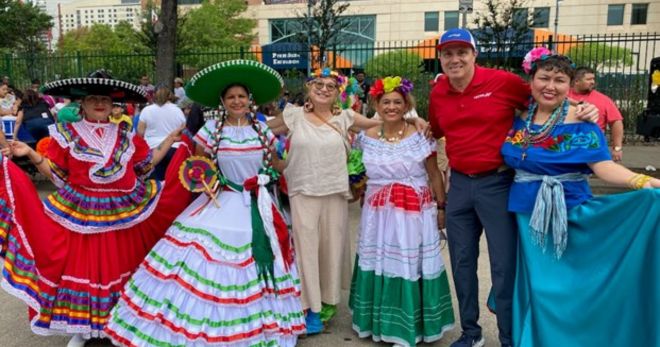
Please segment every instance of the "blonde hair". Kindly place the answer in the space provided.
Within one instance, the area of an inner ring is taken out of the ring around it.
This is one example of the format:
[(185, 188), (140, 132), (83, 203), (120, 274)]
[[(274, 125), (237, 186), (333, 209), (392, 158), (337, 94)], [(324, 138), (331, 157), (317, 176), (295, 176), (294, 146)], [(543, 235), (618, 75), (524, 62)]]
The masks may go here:
[(173, 93), (172, 92), (169, 88), (165, 87), (162, 87), (157, 89), (154, 95), (153, 102), (160, 106), (161, 106), (168, 102), (168, 101), (172, 101), (173, 97)]

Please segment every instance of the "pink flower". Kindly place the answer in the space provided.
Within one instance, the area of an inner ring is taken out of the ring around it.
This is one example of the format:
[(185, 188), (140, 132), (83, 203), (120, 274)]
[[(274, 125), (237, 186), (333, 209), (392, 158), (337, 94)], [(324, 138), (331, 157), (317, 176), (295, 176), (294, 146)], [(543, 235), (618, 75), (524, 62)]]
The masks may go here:
[(545, 56), (553, 54), (550, 50), (545, 47), (538, 47), (529, 51), (525, 56), (523, 60), (522, 67), (526, 74), (530, 73), (535, 62)]

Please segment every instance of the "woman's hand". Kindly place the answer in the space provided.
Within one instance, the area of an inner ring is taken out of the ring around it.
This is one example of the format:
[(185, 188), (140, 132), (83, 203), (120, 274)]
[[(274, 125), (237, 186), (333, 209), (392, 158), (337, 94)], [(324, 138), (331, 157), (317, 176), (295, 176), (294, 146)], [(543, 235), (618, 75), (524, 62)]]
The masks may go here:
[(443, 209), (439, 209), (437, 215), (437, 217), (438, 229), (441, 230), (445, 228), (445, 210)]
[(0, 149), (0, 153), (5, 157), (10, 158), (12, 157), (12, 150), (10, 146), (5, 146)]
[(183, 125), (177, 129), (169, 134), (168, 136), (169, 138), (172, 142), (173, 143), (181, 141), (181, 138), (183, 130), (186, 128), (185, 125)]
[(10, 145), (12, 154), (17, 157), (23, 157), (28, 155), (34, 150), (25, 143), (23, 142), (14, 140)]
[(406, 121), (410, 124), (414, 125), (417, 131), (421, 134), (423, 134), (426, 138), (431, 139), (432, 137), (431, 129), (428, 122), (427, 122), (423, 119), (420, 117), (416, 117), (412, 118), (408, 118)]

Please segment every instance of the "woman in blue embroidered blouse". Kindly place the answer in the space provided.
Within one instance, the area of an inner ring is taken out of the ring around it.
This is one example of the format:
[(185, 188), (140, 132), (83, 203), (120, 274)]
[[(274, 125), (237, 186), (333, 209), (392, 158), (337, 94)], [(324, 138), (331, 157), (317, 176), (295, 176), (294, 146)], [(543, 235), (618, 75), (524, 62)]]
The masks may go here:
[[(576, 108), (568, 103), (567, 94), (575, 72), (570, 59), (536, 48), (528, 54), (523, 65), (531, 76), (532, 99), (527, 112), (517, 119), (501, 151), (507, 164), (516, 169), (516, 176), (510, 192), (509, 210), (516, 213), (520, 234), (520, 241), (513, 313), (513, 337), (515, 346), (601, 346), (660, 345), (660, 336), (656, 331), (660, 323), (660, 226), (660, 189), (660, 180), (634, 173), (611, 160), (606, 140), (596, 124), (581, 122), (574, 117)], [(610, 183), (643, 190), (610, 196), (592, 197), (586, 176), (592, 173)]]

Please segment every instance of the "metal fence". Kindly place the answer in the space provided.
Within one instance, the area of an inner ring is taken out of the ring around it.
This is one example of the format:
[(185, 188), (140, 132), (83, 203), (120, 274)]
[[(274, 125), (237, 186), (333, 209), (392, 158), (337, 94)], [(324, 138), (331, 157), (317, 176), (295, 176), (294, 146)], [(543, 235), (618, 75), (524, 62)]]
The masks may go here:
[[(660, 33), (642, 33), (638, 34), (596, 35), (577, 36), (561, 35), (555, 40), (550, 34), (530, 35), (517, 42), (507, 42), (499, 46), (492, 42), (479, 42), (478, 47), (478, 64), (507, 69), (522, 75), (520, 65), (525, 53), (533, 47), (548, 46), (563, 54), (570, 56), (576, 64), (589, 66), (597, 70), (598, 89), (615, 100), (626, 118), (626, 129), (634, 128), (634, 118), (644, 109), (649, 85), (649, 66), (651, 58), (660, 56)], [(381, 75), (400, 74), (412, 79), (416, 86), (415, 94), (420, 112), (425, 115), (430, 80), (441, 70), (436, 49), (437, 36), (418, 41), (380, 42), (329, 47), (322, 64), (330, 66), (350, 74), (360, 70), (366, 71), (368, 79)], [(83, 76), (97, 68), (106, 68), (117, 78), (136, 82), (141, 75), (147, 74), (154, 78), (155, 64), (155, 55), (142, 53), (99, 53), (95, 54), (79, 52), (67, 55), (55, 53), (41, 54), (6, 54), (0, 62), (0, 74), (9, 76), (13, 84), (20, 87), (27, 87), (32, 79), (38, 78), (43, 82), (60, 78)], [(202, 68), (221, 61), (238, 58), (262, 60), (268, 53), (257, 46), (223, 51), (193, 52), (177, 52), (177, 75), (187, 78)], [(306, 68), (280, 69), (292, 94), (302, 90)], [(319, 57), (318, 48), (289, 52), (303, 56)]]

